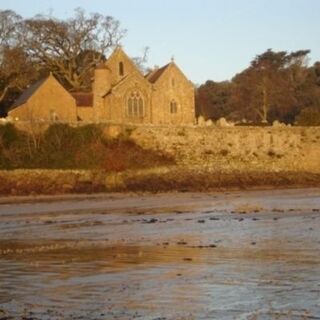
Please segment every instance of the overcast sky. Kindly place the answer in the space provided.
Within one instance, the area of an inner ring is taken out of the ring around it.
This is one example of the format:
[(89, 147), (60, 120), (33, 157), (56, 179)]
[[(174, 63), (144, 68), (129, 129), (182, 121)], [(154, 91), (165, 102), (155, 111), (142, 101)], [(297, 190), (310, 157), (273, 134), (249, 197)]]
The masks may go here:
[(131, 56), (136, 56), (142, 53), (142, 49), (146, 46), (150, 47), (148, 66), (165, 64), (174, 56), (176, 62), (193, 82), (200, 84), (209, 79), (219, 81), (231, 79), (235, 74), (246, 68), (254, 57), (268, 49), (293, 51), (301, 49), (311, 49), (311, 63), (320, 59), (320, 0), (63, 0), (34, 0), (30, 1), (22, 0), (0, 0), (0, 9), (11, 9), (25, 17), (30, 17), (38, 13), (50, 13), (59, 18), (65, 18), (72, 15), (74, 8), (80, 7), (89, 12), (97, 12), (112, 16), (120, 21), (122, 26), (128, 31), (123, 43), (125, 51)]

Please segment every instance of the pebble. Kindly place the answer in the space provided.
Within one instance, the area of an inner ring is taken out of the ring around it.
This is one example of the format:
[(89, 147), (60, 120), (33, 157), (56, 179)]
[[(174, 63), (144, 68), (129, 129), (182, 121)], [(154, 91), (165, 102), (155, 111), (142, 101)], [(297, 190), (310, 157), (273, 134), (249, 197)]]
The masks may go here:
[(192, 258), (183, 258), (184, 261), (192, 261)]

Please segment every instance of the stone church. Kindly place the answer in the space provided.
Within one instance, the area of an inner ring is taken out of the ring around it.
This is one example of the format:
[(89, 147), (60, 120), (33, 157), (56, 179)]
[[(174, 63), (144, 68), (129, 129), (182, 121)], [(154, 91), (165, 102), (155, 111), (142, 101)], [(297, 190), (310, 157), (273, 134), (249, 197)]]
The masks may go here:
[(95, 69), (91, 93), (69, 93), (57, 80), (52, 74), (27, 88), (14, 103), (9, 112), (9, 116), (16, 120), (27, 121), (32, 121), (93, 122), (106, 122), (121, 124), (160, 124), (182, 125), (193, 124), (195, 120), (194, 86), (173, 61), (160, 68), (156, 68), (144, 76), (134, 63), (126, 54), (121, 47), (117, 47), (109, 58)]

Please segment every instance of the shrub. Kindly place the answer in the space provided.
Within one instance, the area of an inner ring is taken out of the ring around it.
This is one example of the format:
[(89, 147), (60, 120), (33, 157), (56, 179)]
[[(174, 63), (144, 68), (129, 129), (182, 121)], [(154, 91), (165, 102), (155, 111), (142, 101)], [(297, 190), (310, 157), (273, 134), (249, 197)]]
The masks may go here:
[(18, 141), (21, 134), (16, 128), (14, 125), (9, 123), (10, 124), (0, 125), (0, 146), (6, 148), (10, 147), (13, 144)]
[(296, 120), (296, 124), (300, 126), (320, 126), (320, 111), (317, 110), (312, 108), (307, 108), (303, 110), (302, 110), (300, 114), (297, 116)]
[(103, 169), (109, 171), (121, 171), (129, 169), (144, 168), (174, 164), (173, 158), (159, 152), (151, 150), (145, 150), (124, 136), (114, 139), (107, 140), (100, 138), (103, 136), (101, 127), (96, 125), (88, 125), (74, 128), (66, 124), (54, 124), (47, 129), (41, 136), (37, 137), (37, 143), (34, 143), (34, 136), (26, 134), (18, 130), (13, 126), (0, 127), (0, 169), (29, 168), (68, 169)]
[(89, 125), (73, 128), (66, 124), (54, 124), (47, 129), (44, 133), (36, 162), (36, 166), (42, 167), (45, 166), (51, 168), (90, 168), (97, 165), (99, 154), (94, 149), (92, 145), (99, 144), (102, 131), (98, 126), (93, 125)]

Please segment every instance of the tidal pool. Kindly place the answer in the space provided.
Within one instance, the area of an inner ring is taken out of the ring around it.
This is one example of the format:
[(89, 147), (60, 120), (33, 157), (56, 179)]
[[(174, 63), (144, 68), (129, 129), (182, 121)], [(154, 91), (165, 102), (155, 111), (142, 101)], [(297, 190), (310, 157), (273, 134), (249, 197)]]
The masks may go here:
[(293, 190), (245, 191), (213, 193), (193, 193), (106, 195), (32, 199), (0, 199), (0, 319), (167, 319), (320, 319), (320, 189), (299, 189)]

